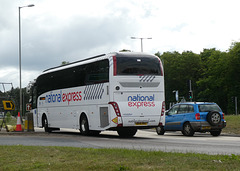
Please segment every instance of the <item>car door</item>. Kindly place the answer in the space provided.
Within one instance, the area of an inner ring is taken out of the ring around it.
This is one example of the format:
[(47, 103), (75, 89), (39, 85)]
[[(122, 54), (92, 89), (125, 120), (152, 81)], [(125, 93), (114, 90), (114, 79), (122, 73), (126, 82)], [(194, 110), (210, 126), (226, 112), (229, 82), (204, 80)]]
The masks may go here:
[(174, 106), (166, 113), (165, 120), (165, 130), (176, 130), (178, 124), (179, 124), (177, 120), (176, 121), (176, 116), (178, 112), (179, 108), (180, 105), (176, 105)]
[(176, 130), (182, 130), (182, 126), (185, 120), (186, 116), (188, 112), (188, 106), (190, 105), (185, 104), (181, 104), (179, 107), (178, 112), (175, 117), (176, 124), (175, 127)]

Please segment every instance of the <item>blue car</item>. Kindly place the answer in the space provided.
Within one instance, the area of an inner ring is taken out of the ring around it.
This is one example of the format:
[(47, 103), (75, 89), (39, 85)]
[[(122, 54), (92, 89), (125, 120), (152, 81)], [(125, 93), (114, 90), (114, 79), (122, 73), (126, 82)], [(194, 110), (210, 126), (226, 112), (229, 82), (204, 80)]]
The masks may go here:
[(216, 103), (204, 102), (187, 102), (185, 103), (180, 103), (176, 104), (170, 108), (171, 109), (166, 112), (165, 121), (165, 126), (160, 126), (156, 128), (156, 131), (158, 135), (164, 135), (165, 131), (182, 131), (182, 134), (186, 136), (193, 136), (195, 132), (210, 132), (212, 136), (218, 136), (220, 135), (223, 128), (226, 127), (226, 122), (224, 119), (224, 114), (221, 109)]

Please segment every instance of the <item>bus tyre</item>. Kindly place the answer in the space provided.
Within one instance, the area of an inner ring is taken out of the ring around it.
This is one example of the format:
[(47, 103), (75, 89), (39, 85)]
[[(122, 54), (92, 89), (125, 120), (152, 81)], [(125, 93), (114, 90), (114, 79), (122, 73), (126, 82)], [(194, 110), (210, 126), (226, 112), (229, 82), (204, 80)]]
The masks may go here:
[(118, 129), (117, 131), (120, 137), (128, 138), (132, 137), (136, 134), (137, 130), (136, 128), (120, 128), (122, 129)]
[(43, 122), (44, 131), (50, 133), (52, 132), (52, 130), (50, 127), (49, 129), (47, 117), (45, 116), (44, 115)]
[(89, 134), (93, 136), (97, 136), (102, 132), (100, 131), (92, 130), (92, 132), (91, 130)]
[(89, 135), (90, 131), (89, 130), (89, 126), (88, 121), (86, 115), (82, 115), (80, 119), (80, 133), (83, 135)]
[(158, 135), (164, 135), (165, 131), (163, 126), (158, 126), (157, 128), (156, 126), (156, 131)]

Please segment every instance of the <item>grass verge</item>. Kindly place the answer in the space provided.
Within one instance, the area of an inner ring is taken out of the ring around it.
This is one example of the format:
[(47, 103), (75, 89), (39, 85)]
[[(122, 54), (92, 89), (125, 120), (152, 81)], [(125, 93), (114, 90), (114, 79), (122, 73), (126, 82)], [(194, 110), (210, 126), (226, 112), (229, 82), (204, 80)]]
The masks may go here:
[(122, 149), (93, 149), (69, 147), (55, 147), (23, 146), (0, 146), (0, 171), (9, 170), (121, 170), (119, 171), (128, 170), (232, 170), (239, 170), (240, 166), (240, 156), (236, 155), (217, 155), (195, 154), (189, 153), (185, 154), (148, 151), (142, 151)]
[(227, 126), (223, 129), (223, 133), (235, 134), (239, 134), (240, 136), (240, 115), (225, 115), (225, 119), (227, 123)]

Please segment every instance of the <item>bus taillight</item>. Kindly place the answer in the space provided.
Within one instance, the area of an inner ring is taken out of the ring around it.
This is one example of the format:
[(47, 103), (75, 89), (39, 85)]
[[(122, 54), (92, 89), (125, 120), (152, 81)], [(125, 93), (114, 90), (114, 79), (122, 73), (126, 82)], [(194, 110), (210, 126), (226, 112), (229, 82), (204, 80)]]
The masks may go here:
[(164, 116), (165, 108), (165, 101), (163, 101), (162, 104), (161, 116)]
[(113, 75), (116, 76), (117, 74), (117, 65), (116, 56), (113, 56)]
[(110, 103), (113, 107), (115, 112), (118, 117), (121, 117), (121, 114), (117, 103), (115, 102), (109, 102), (109, 105)]

